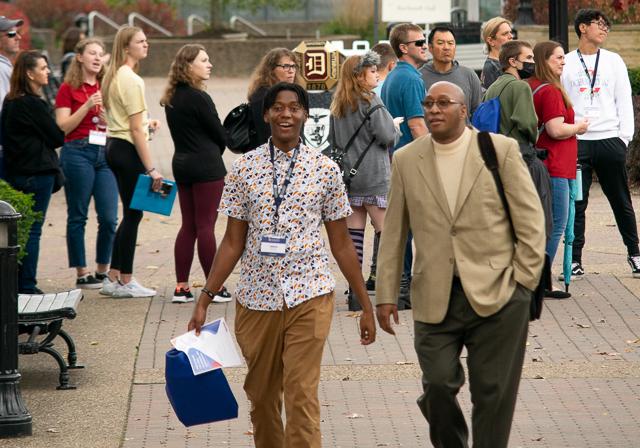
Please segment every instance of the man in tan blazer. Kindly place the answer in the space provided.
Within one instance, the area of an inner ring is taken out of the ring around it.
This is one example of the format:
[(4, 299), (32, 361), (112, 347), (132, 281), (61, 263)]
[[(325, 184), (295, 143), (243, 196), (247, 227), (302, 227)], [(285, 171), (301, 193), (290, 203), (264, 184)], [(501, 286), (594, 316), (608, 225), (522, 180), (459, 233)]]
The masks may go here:
[(468, 447), (468, 429), (456, 398), (457, 393), (464, 382), (464, 372), (459, 358), (463, 347), (467, 347), (470, 388), (474, 405), (472, 421), (473, 447), (507, 447), (524, 356), (531, 295), (537, 284), (543, 267), (545, 242), (544, 219), (541, 203), (515, 140), (499, 135), (491, 135), (496, 150), (500, 173), (513, 224), (513, 232), (491, 173), (483, 161), (477, 139), (477, 131), (466, 126), (467, 111), (463, 91), (449, 82), (438, 82), (431, 87), (424, 102), (426, 119), (432, 134), (417, 139), (394, 154), (389, 201), (379, 252), (376, 298), (378, 320), (382, 329), (393, 334), (390, 318), (398, 323), (396, 298), (402, 269), (404, 246), (408, 229), (412, 230), (416, 247), (413, 283), (411, 287), (416, 349), (423, 374), (423, 394), (418, 400), (418, 405), (429, 423), (431, 440), (435, 447)]

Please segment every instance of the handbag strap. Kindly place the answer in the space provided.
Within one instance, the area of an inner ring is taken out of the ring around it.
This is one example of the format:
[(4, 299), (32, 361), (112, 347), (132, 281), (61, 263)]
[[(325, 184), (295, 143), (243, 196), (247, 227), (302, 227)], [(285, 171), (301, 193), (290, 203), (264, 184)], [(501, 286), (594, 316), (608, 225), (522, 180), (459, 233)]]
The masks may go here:
[(354, 133), (350, 138), (344, 148), (342, 153), (346, 153), (355, 140), (360, 131), (365, 124), (370, 118), (373, 112), (384, 107), (385, 106), (381, 104), (377, 104), (368, 110), (365, 114), (364, 118), (359, 126)]
[(488, 132), (478, 132), (478, 142), (481, 154), (485, 164), (492, 174), (507, 217), (510, 223), (512, 237), (516, 242), (516, 236), (514, 231), (513, 224), (511, 217), (509, 205), (507, 201), (500, 175), (496, 151), (491, 137)]
[[(547, 82), (543, 82), (537, 87), (533, 90), (532, 95), (534, 98), (536, 94), (536, 93), (542, 89), (544, 87), (548, 85), (551, 85)], [(538, 133), (539, 135), (543, 132), (545, 125), (543, 121), (542, 123), (538, 129)]]

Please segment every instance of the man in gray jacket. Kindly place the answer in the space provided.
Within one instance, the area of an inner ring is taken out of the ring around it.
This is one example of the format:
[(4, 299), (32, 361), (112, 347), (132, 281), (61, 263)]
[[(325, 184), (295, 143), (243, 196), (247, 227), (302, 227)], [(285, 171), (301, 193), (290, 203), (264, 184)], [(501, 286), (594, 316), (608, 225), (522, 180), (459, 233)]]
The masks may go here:
[(463, 90), (469, 116), (472, 116), (482, 99), (482, 88), (479, 78), (473, 70), (467, 67), (459, 65), (455, 58), (456, 47), (455, 34), (451, 28), (444, 26), (433, 27), (428, 36), (428, 50), (434, 58), (423, 65), (420, 70), (427, 92), (434, 83), (441, 81), (448, 81), (458, 86)]
[[(12, 20), (0, 15), (0, 114), (1, 112), (4, 99), (10, 88), (10, 80), (13, 69), (12, 62), (20, 50), (20, 43), (21, 37), (17, 29), (24, 23), (21, 19)], [(0, 144), (0, 178), (4, 177), (2, 148)]]

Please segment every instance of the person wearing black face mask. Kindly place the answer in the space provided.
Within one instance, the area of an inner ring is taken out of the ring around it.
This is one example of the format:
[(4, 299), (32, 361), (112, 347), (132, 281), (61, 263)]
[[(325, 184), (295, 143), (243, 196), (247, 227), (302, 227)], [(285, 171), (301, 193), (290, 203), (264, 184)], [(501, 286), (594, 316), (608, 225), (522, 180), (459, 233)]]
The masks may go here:
[[(551, 183), (549, 173), (539, 157), (544, 153), (537, 151), (534, 146), (538, 138), (538, 120), (534, 106), (532, 90), (524, 79), (530, 78), (535, 72), (535, 65), (533, 49), (529, 43), (523, 41), (513, 40), (504, 43), (500, 51), (499, 59), (504, 73), (487, 90), (484, 97), (484, 101), (498, 97), (501, 105), (500, 116), (500, 133), (513, 138), (518, 141), (523, 158), (526, 162), (542, 203), (545, 216), (547, 239), (551, 233), (552, 221)], [(552, 282), (549, 277), (548, 283)]]

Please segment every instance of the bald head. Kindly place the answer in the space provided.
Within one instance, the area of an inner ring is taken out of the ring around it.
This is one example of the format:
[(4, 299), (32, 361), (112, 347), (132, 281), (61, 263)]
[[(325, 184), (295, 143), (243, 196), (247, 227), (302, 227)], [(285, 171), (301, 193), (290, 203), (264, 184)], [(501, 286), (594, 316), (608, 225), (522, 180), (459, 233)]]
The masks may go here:
[(426, 95), (436, 98), (442, 95), (447, 96), (450, 98), (463, 104), (466, 104), (464, 91), (457, 85), (447, 81), (439, 81), (432, 85)]

